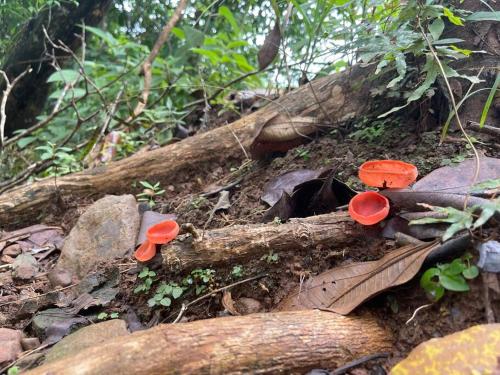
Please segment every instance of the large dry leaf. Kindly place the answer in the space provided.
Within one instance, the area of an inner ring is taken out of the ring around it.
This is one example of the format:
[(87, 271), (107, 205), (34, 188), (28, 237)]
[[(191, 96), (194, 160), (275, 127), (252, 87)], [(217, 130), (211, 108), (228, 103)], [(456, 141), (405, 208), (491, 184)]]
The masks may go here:
[(259, 70), (262, 70), (268, 67), (276, 57), (279, 51), (279, 46), (281, 42), (281, 37), (280, 24), (278, 19), (277, 19), (273, 28), (270, 32), (266, 37), (263, 44), (258, 53)]
[(387, 289), (404, 283), (412, 279), (419, 270), (428, 254), (439, 246), (437, 241), (418, 245), (408, 245), (395, 250), (376, 261), (356, 263), (331, 269), (317, 276), (311, 278), (289, 296), (278, 306), (278, 310), (296, 310), (316, 308), (327, 309), (340, 314), (348, 314), (367, 299)]
[(291, 194), (296, 186), (304, 182), (317, 178), (321, 171), (318, 170), (300, 169), (283, 174), (272, 179), (264, 185), (261, 199), (268, 204), (272, 206), (278, 202), (282, 196), (284, 192)]

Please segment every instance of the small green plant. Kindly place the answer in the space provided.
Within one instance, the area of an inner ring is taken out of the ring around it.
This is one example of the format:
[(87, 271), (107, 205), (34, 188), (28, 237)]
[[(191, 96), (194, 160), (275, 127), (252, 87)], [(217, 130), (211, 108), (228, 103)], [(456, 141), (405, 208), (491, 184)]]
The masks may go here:
[(275, 253), (274, 254), (272, 250), (269, 253), (261, 257), (261, 260), (266, 261), (268, 264), (277, 263), (279, 259), (279, 255)]
[(370, 143), (372, 143), (380, 137), (384, 132), (386, 128), (385, 122), (381, 120), (371, 121), (365, 118), (363, 119), (357, 124), (353, 128), (358, 129), (351, 133), (349, 137), (357, 141), (361, 140)]
[(183, 294), (184, 288), (180, 286), (176, 283), (168, 283), (162, 282), (157, 288), (155, 293), (153, 297), (148, 300), (148, 306), (153, 307), (159, 305), (166, 307), (170, 306), (172, 302), (172, 298), (177, 299)]
[(140, 181), (139, 183), (144, 187), (143, 192), (136, 195), (138, 199), (138, 201), (143, 202), (147, 202), (150, 207), (154, 207), (156, 203), (155, 199), (165, 193), (165, 190), (160, 188), (160, 183), (152, 184), (147, 181)]
[(307, 150), (301, 147), (300, 147), (296, 149), (296, 153), (298, 157), (300, 157), (305, 161), (306, 161), (310, 159), (310, 155), (309, 150)]
[[(453, 235), (462, 230), (473, 230), (478, 228), (485, 224), (496, 212), (500, 212), (500, 197), (493, 199), (479, 205), (475, 205), (464, 210), (459, 210), (452, 207), (444, 207), (432, 206), (425, 204), (421, 205), (428, 208), (435, 212), (443, 215), (445, 217), (431, 218), (433, 217), (419, 219), (411, 221), (409, 225), (420, 224), (445, 223), (449, 223), (450, 225), (443, 235), (443, 241), (450, 239)], [(482, 212), (478, 215), (474, 213), (478, 210)]]
[(190, 203), (193, 208), (198, 209), (204, 206), (208, 203), (208, 199), (202, 196), (199, 196), (195, 198)]
[(141, 283), (134, 289), (134, 293), (146, 293), (150, 290), (156, 276), (156, 272), (152, 271), (150, 271), (148, 267), (146, 267), (139, 273), (138, 277), (141, 281)]
[(100, 320), (116, 319), (119, 318), (119, 313), (115, 312), (109, 314), (105, 312), (102, 312), (97, 315), (97, 319)]
[(231, 272), (231, 275), (236, 278), (240, 278), (244, 276), (243, 275), (244, 271), (242, 266), (241, 265), (237, 265), (235, 266), (234, 266)]
[(276, 216), (276, 218), (275, 216), (272, 222), (272, 224), (278, 225), (282, 224), (282, 221), (280, 217)]
[(197, 296), (213, 285), (215, 280), (215, 270), (209, 269), (196, 269), (191, 272), (190, 277), (184, 279), (184, 283), (195, 286), (195, 292)]
[(13, 366), (9, 368), (7, 372), (7, 375), (18, 375), (20, 372), (20, 368), (17, 366)]
[(68, 147), (59, 147), (54, 143), (47, 141), (46, 145), (36, 147), (35, 149), (42, 152), (40, 156), (41, 160), (52, 160), (52, 166), (47, 169), (45, 175), (48, 176), (57, 176), (66, 174), (77, 171), (82, 169), (81, 165), (76, 158), (75, 155), (71, 154), (72, 149)]
[(476, 266), (471, 264), (472, 255), (466, 253), (463, 257), (455, 259), (451, 263), (439, 264), (435, 267), (428, 269), (422, 276), (420, 280), (420, 285), (427, 293), (433, 301), (437, 301), (443, 297), (445, 290), (461, 292), (469, 291), (469, 286), (467, 281), (476, 278), (480, 272)]

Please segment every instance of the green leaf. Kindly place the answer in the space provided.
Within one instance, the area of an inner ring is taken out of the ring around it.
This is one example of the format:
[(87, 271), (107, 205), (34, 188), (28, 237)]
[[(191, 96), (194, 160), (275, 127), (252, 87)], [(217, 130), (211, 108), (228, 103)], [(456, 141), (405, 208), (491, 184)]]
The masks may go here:
[(102, 320), (106, 319), (108, 316), (109, 315), (105, 312), (102, 312), (97, 315), (97, 319)]
[(162, 306), (169, 307), (171, 304), (171, 299), (167, 297), (166, 297), (162, 299), (161, 299), (160, 303)]
[(453, 276), (460, 275), (466, 268), (465, 264), (463, 263), (461, 259), (454, 259), (453, 261), (444, 268), (442, 274), (449, 276)]
[(139, 273), (138, 277), (140, 278), (143, 278), (147, 277), (149, 272), (149, 268), (147, 267), (146, 267)]
[(156, 302), (155, 298), (150, 298), (147, 302), (148, 306), (150, 307), (154, 307), (156, 305), (157, 301)]
[(112, 34), (106, 31), (101, 30), (101, 29), (89, 26), (85, 26), (85, 29), (95, 35), (110, 46), (114, 46), (118, 44), (118, 41), (114, 38)]
[(440, 274), (440, 270), (437, 268), (430, 268), (423, 274), (420, 280), (420, 284), (423, 289), (429, 294), (434, 301), (440, 300), (444, 294), (444, 288), (439, 282), (435, 280)]
[(472, 187), (472, 192), (480, 192), (484, 190), (495, 189), (500, 187), (500, 179), (491, 179), (478, 183)]
[(175, 299), (179, 298), (182, 294), (183, 293), (183, 289), (180, 287), (174, 287), (171, 294), (174, 299)]
[(64, 83), (72, 82), (76, 81), (80, 76), (80, 73), (77, 71), (69, 69), (61, 69), (61, 70), (54, 72), (47, 80), (47, 82), (66, 82)]
[(221, 6), (220, 8), (219, 6), (218, 14), (222, 16), (230, 23), (233, 30), (235, 34), (240, 34), (240, 29), (237, 22), (229, 8), (225, 6)]
[(441, 274), (439, 277), (439, 280), (442, 286), (446, 289), (452, 291), (462, 292), (469, 291), (469, 287), (466, 281), (462, 275), (449, 276)]
[(479, 206), (474, 206), (474, 208), (479, 208), (482, 210), (480, 215), (479, 217), (474, 224), (473, 229), (475, 229), (485, 224), (497, 211), (500, 212), (500, 197), (486, 203), (482, 204)]
[(470, 15), (470, 16), (466, 17), (466, 21), (495, 21), (500, 22), (500, 11), (495, 11), (493, 12), (477, 12)]
[(199, 54), (208, 58), (213, 65), (216, 65), (220, 60), (220, 58), (217, 53), (211, 50), (204, 49), (200, 48), (191, 48), (191, 51), (195, 53)]
[(110, 316), (111, 319), (115, 319), (119, 318), (119, 313), (115, 312), (113, 313), (111, 313)]
[(171, 32), (180, 39), (182, 40), (186, 38), (185, 32), (181, 29), (177, 27), (174, 27)]
[(17, 146), (21, 149), (25, 148), (28, 145), (37, 140), (37, 137), (32, 136), (28, 136), (28, 137), (21, 138), (17, 143)]
[(440, 18), (436, 18), (429, 26), (429, 31), (434, 41), (438, 41), (440, 36), (441, 36), (445, 26), (443, 20)]
[(233, 41), (229, 43), (228, 43), (226, 47), (229, 49), (233, 49), (241, 47), (248, 46), (248, 42), (241, 40), (239, 41)]
[(472, 54), (473, 51), (472, 50), (464, 49), (458, 47), (454, 45), (450, 45), (450, 49), (451, 48), (455, 51), (460, 53), (468, 57)]
[(465, 269), (462, 273), (463, 276), (467, 279), (472, 279), (476, 278), (479, 274), (479, 269), (475, 266), (474, 265), (470, 267)]
[(489, 94), (489, 95), (483, 108), (480, 120), (480, 127), (483, 127), (487, 117), (490, 108), (494, 98), (497, 92), (497, 90), (500, 84), (500, 73), (497, 73), (497, 75), (494, 83)]
[(460, 17), (456, 16), (449, 8), (444, 7), (443, 10), (444, 15), (448, 18), (449, 21), (455, 25), (461, 26), (465, 26), (464, 25)]

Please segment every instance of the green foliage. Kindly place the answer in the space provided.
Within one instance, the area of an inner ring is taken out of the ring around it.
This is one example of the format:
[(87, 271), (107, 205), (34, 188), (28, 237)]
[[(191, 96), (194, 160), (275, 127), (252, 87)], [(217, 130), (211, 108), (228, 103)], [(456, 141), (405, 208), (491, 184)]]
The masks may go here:
[(7, 375), (18, 375), (20, 372), (20, 368), (17, 366), (14, 366), (10, 367), (7, 371)]
[(364, 119), (353, 126), (355, 130), (348, 136), (356, 140), (362, 140), (367, 142), (372, 143), (382, 136), (388, 125), (390, 125), (387, 121), (379, 120), (372, 121), (368, 121), (368, 119)]
[(162, 282), (157, 288), (155, 293), (153, 297), (148, 300), (148, 306), (153, 307), (159, 305), (166, 307), (170, 307), (172, 302), (172, 298), (177, 300), (183, 294), (184, 288), (175, 283), (168, 283)]
[(191, 285), (191, 284), (195, 286), (195, 294), (198, 295), (205, 291), (205, 290), (213, 285), (215, 280), (215, 270), (211, 269), (196, 269), (191, 272), (190, 278), (189, 276), (185, 281), (187, 284)]
[(119, 313), (115, 312), (109, 314), (105, 312), (102, 312), (97, 315), (97, 319), (100, 320), (116, 319), (119, 318)]
[(481, 128), (484, 124), (486, 120), (488, 112), (490, 108), (494, 98), (497, 93), (497, 90), (500, 84), (500, 73), (497, 73), (497, 75), (488, 97), (483, 109), (480, 120), (480, 126)]
[(234, 266), (231, 272), (231, 276), (232, 276), (235, 278), (239, 278), (243, 277), (244, 273), (244, 271), (243, 266), (239, 265), (235, 265), (237, 266)]
[(165, 189), (161, 189), (160, 183), (158, 182), (154, 185), (146, 181), (138, 181), (144, 187), (143, 192), (136, 195), (136, 196), (140, 202), (147, 202), (150, 207), (154, 207), (156, 203), (155, 199), (161, 196), (165, 193)]
[(479, 272), (478, 268), (470, 263), (472, 257), (469, 253), (460, 258), (454, 259), (451, 263), (439, 264), (435, 267), (428, 269), (422, 276), (420, 282), (421, 287), (424, 289), (432, 300), (436, 301), (442, 298), (446, 290), (460, 292), (464, 292), (469, 291), (469, 287), (467, 281), (475, 278), (478, 276)]
[(277, 263), (279, 259), (279, 254), (274, 253), (272, 250), (269, 253), (261, 257), (261, 260), (265, 261), (269, 264)]
[(52, 160), (53, 165), (44, 171), (44, 176), (56, 176), (78, 171), (82, 169), (81, 164), (76, 160), (75, 155), (71, 154), (72, 149), (68, 147), (59, 147), (55, 144), (49, 141), (48, 140), (46, 145), (36, 147), (35, 150), (41, 151), (40, 158), (42, 160)]
[(134, 289), (134, 293), (147, 293), (151, 288), (157, 274), (153, 271), (150, 271), (148, 267), (144, 267), (142, 271), (139, 273), (138, 277), (140, 280), (140, 284)]
[(302, 158), (305, 162), (306, 161), (310, 159), (310, 151), (302, 147), (298, 147), (295, 151), (298, 157)]
[[(425, 218), (413, 220), (409, 223), (410, 225), (440, 223), (449, 223), (451, 224), (443, 235), (443, 242), (449, 239), (458, 232), (462, 230), (474, 230), (485, 224), (496, 212), (500, 212), (500, 197), (492, 200), (480, 205), (475, 205), (464, 210), (460, 210), (450, 207), (426, 206), (436, 213), (447, 215), (443, 217), (433, 218)], [(476, 220), (474, 215), (477, 210), (481, 211)]]

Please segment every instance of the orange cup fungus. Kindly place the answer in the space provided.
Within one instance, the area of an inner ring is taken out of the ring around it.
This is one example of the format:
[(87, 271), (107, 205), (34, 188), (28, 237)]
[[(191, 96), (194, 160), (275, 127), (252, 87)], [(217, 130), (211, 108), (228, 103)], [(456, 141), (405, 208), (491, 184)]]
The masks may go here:
[(134, 254), (135, 258), (141, 262), (145, 262), (151, 259), (155, 256), (156, 252), (156, 244), (165, 244), (175, 239), (178, 234), (180, 229), (178, 224), (172, 220), (166, 220), (152, 226), (147, 230), (146, 234), (147, 240), (142, 244), (139, 247)]
[(413, 165), (397, 160), (375, 160), (371, 161), (368, 161), (361, 165), (359, 172), (359, 177), (363, 183), (369, 186), (384, 188), (406, 188), (415, 181), (418, 175), (418, 169)]
[(387, 217), (389, 212), (389, 201), (385, 196), (373, 191), (368, 191), (360, 193), (353, 197), (349, 203), (348, 211), (351, 217), (352, 218), (359, 223), (365, 225), (373, 225), (381, 221)]

